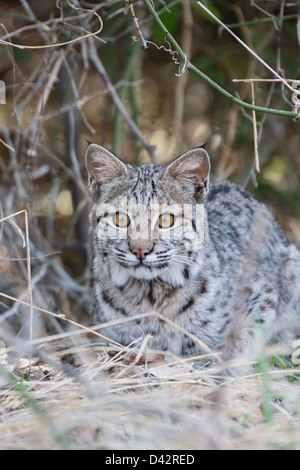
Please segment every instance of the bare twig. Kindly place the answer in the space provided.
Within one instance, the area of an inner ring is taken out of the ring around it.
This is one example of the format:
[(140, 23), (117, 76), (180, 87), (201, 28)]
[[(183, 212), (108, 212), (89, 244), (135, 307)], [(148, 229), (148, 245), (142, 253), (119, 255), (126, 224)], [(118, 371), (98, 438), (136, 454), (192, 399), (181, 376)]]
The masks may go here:
[(90, 52), (89, 57), (95, 68), (101, 77), (115, 105), (116, 106), (133, 133), (134, 133), (141, 142), (144, 147), (147, 151), (153, 163), (157, 163), (158, 161), (155, 152), (155, 147), (148, 142), (130, 116), (129, 116), (127, 111), (115, 90), (99, 57), (94, 43), (92, 38), (88, 38)]
[(16, 48), (23, 49), (23, 50), (28, 49), (36, 50), (40, 49), (44, 49), (56, 47), (60, 47), (65, 46), (69, 44), (73, 44), (76, 42), (81, 41), (92, 36), (96, 36), (102, 31), (103, 27), (103, 23), (101, 18), (95, 10), (89, 9), (84, 9), (80, 7), (76, 7), (67, 0), (66, 1), (69, 7), (75, 10), (79, 11), (83, 11), (91, 13), (96, 16), (99, 22), (99, 27), (97, 31), (86, 34), (68, 41), (43, 45), (31, 45), (33, 46), (27, 45), (23, 45), (17, 44), (10, 42), (8, 42), (2, 39), (0, 40), (0, 44), (12, 46)]
[[(136, 16), (135, 13), (133, 5), (132, 0), (125, 0), (124, 14), (127, 14), (130, 7), (130, 9), (132, 18), (134, 22), (139, 36), (142, 42), (143, 47), (146, 49), (147, 47), (147, 42), (144, 37), (140, 27)], [(134, 37), (133, 38), (134, 40), (138, 40)]]
[[(149, 11), (165, 35), (167, 40), (170, 42), (178, 53), (184, 63), (186, 63), (186, 69), (191, 70), (199, 76), (215, 89), (233, 102), (245, 108), (257, 111), (271, 114), (275, 114), (283, 116), (294, 117), (294, 112), (292, 111), (279, 110), (270, 108), (266, 108), (248, 103), (241, 100), (237, 98), (230, 93), (215, 82), (209, 77), (196, 67), (189, 61), (186, 60), (186, 55), (173, 37), (169, 32), (165, 26), (160, 19), (149, 0), (143, 0)], [(205, 7), (199, 2), (199, 5), (213, 17), (215, 17), (219, 24), (225, 27), (225, 25), (219, 20)], [(279, 80), (285, 81), (278, 74), (274, 71), (276, 75), (281, 79)], [(291, 90), (291, 88), (287, 83), (287, 85)], [(273, 69), (270, 70), (273, 72)]]
[[(32, 341), (32, 336), (33, 314), (33, 298), (32, 294), (31, 273), (31, 264), (29, 234), (28, 219), (28, 215), (26, 210), (22, 210), (20, 211), (0, 219), (0, 223), (11, 219), (19, 215), (24, 214), (25, 226), (25, 241), (27, 257), (26, 259), (27, 263), (27, 283), (29, 303), (28, 305), (30, 308), (30, 341)], [(23, 243), (24, 245), (24, 237), (22, 237)]]
[(178, 142), (182, 141), (181, 140), (181, 133), (183, 118), (184, 106), (184, 102), (185, 92), (188, 80), (188, 76), (185, 72), (187, 64), (187, 60), (190, 58), (191, 54), (192, 45), (193, 27), (193, 19), (190, 0), (184, 0), (183, 5), (183, 25), (184, 27), (183, 32), (182, 47), (185, 52), (186, 56), (186, 60), (183, 67), (182, 72), (176, 75), (182, 78), (178, 82), (176, 87), (175, 96), (174, 124), (174, 133)]
[[(256, 115), (256, 114), (255, 110), (252, 111), (253, 125), (253, 131), (254, 149), (255, 161), (256, 171), (259, 172), (260, 170), (259, 160), (258, 151), (257, 132)], [(255, 104), (254, 85), (252, 81), (251, 84), (251, 91), (252, 103), (253, 105)]]
[(0, 143), (2, 144), (10, 150), (14, 152), (15, 152), (15, 149), (10, 145), (6, 143), (6, 142), (1, 139), (0, 138)]
[(198, 5), (217, 22), (228, 32), (254, 57), (268, 69), (274, 75), (289, 89), (293, 92), (294, 91), (292, 87), (288, 84), (284, 78), (282, 77), (257, 54), (243, 41), (234, 33), (219, 19), (206, 7), (199, 1), (198, 0)]

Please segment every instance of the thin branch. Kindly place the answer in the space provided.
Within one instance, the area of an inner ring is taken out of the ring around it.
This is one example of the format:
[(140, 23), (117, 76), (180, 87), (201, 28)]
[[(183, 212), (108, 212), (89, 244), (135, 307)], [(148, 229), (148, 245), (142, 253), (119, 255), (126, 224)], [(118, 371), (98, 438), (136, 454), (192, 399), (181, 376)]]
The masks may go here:
[[(143, 47), (146, 49), (147, 47), (147, 42), (144, 37), (140, 28), (139, 23), (135, 14), (134, 9), (132, 2), (132, 0), (125, 0), (124, 14), (126, 15), (128, 13), (129, 7), (130, 9), (132, 18), (134, 22), (139, 36), (142, 42)], [(133, 37), (134, 40), (137, 40), (135, 39), (137, 38)]]
[[(40, 312), (61, 320), (74, 326), (78, 328), (86, 333), (92, 334), (103, 339), (104, 340), (109, 343), (122, 348), (122, 349), (126, 348), (127, 350), (131, 351), (129, 347), (124, 346), (110, 338), (107, 337), (97, 331), (99, 329), (104, 328), (112, 324), (127, 323), (123, 318), (122, 321), (109, 322), (96, 325), (92, 327), (88, 327), (77, 322), (67, 317), (63, 314), (58, 314), (48, 310), (29, 303), (4, 293), (0, 291), (0, 296), (7, 299), (18, 303), (24, 306), (31, 307)], [(149, 316), (152, 314), (150, 313), (148, 314), (142, 314), (131, 317), (127, 320), (131, 322), (132, 320)]]
[[(292, 87), (270, 66), (257, 54), (243, 41), (234, 33), (220, 20), (207, 8), (199, 1), (198, 0), (197, 4), (217, 22), (228, 32), (253, 56), (260, 62), (288, 88), (293, 92), (294, 91)], [(277, 30), (278, 28), (276, 24)]]
[[(153, 17), (154, 19), (165, 35), (166, 39), (170, 42), (178, 53), (183, 62), (186, 63), (186, 68), (192, 71), (199, 76), (210, 85), (215, 89), (233, 102), (244, 108), (250, 109), (259, 112), (273, 114), (290, 117), (295, 117), (294, 111), (279, 110), (270, 108), (267, 108), (251, 104), (243, 101), (234, 96), (215, 82), (209, 77), (196, 67), (188, 60), (187, 61), (186, 55), (173, 37), (169, 32), (163, 23), (154, 9), (152, 5), (150, 0), (144, 0), (144, 3)], [(212, 13), (209, 10), (206, 11), (210, 14)], [(221, 23), (224, 28), (226, 26), (222, 23)], [(199, 3), (200, 6), (203, 7), (203, 5)], [(278, 77), (283, 80), (280, 76)]]
[(153, 163), (157, 164), (157, 158), (155, 154), (155, 146), (151, 145), (146, 139), (141, 132), (135, 123), (129, 115), (121, 100), (109, 78), (103, 65), (99, 57), (94, 43), (92, 39), (93, 38), (89, 38), (90, 54), (89, 56), (92, 63), (102, 79), (115, 105), (132, 131), (139, 139), (144, 147), (147, 151)]
[[(27, 1), (28, 0), (20, 0), (20, 4), (21, 3), (23, 8), (26, 12), (31, 21), (38, 23), (37, 19), (32, 10), (30, 6)], [(39, 28), (39, 33), (45, 43), (49, 43), (48, 37), (46, 33), (45, 32), (45, 28), (41, 27), (43, 28)]]
[[(273, 22), (274, 24), (273, 18), (278, 21), (280, 17), (278, 16), (273, 15), (272, 18), (257, 18), (253, 20), (245, 21), (237, 23), (227, 24), (226, 26), (231, 29), (238, 28), (245, 26), (250, 26), (262, 23), (268, 23)], [(286, 15), (281, 18), (286, 21), (289, 20), (293, 19), (297, 19), (297, 14), (289, 14), (291, 15)]]
[(17, 44), (3, 40), (0, 40), (0, 44), (12, 46), (16, 48), (23, 49), (44, 49), (48, 48), (59, 47), (74, 43), (90, 37), (98, 35), (102, 31), (103, 27), (103, 23), (101, 18), (96, 11), (89, 9), (85, 9), (72, 5), (69, 0), (65, 0), (69, 7), (75, 10), (89, 12), (96, 16), (99, 22), (99, 27), (96, 32), (92, 32), (65, 42), (51, 44), (41, 45), (29, 46), (31, 45), (23, 45)]
[[(33, 297), (32, 288), (31, 265), (31, 258), (30, 247), (29, 236), (28, 215), (27, 210), (25, 209), (0, 219), (0, 223), (4, 221), (8, 221), (18, 215), (24, 214), (25, 224), (25, 241), (26, 251), (27, 273), (27, 286), (29, 302), (27, 305), (30, 307), (30, 330), (29, 341), (32, 341), (33, 315)], [(23, 245), (24, 247), (24, 236), (21, 234)], [(18, 225), (14, 224), (17, 228), (19, 233), (20, 231)]]
[[(256, 114), (255, 110), (252, 111), (253, 127), (253, 133), (254, 145), (255, 163), (256, 171), (259, 172), (260, 172), (260, 167), (258, 151), (257, 131)], [(251, 83), (251, 91), (252, 103), (254, 106), (255, 100), (254, 88), (254, 84), (252, 81)]]
[[(132, 78), (134, 71), (136, 63), (136, 59), (139, 53), (140, 49), (139, 44), (133, 44), (133, 45), (130, 51), (127, 65), (122, 82), (123, 80), (123, 86), (121, 87), (119, 95), (123, 104), (125, 101), (126, 93), (129, 87), (130, 83), (129, 83)], [(122, 116), (118, 109), (116, 111), (114, 126), (114, 136), (113, 149), (114, 153), (118, 155), (120, 151), (120, 147), (122, 136), (122, 131), (121, 133), (122, 125)]]
[(14, 152), (16, 151), (14, 148), (1, 139), (0, 138), (0, 143), (7, 147), (8, 149)]
[[(190, 0), (183, 0), (183, 36), (182, 40), (183, 48), (186, 53), (186, 59), (181, 73), (182, 79), (177, 81), (176, 89), (175, 93), (174, 114), (174, 133), (179, 143), (182, 139), (182, 129), (184, 109), (184, 105), (185, 93), (188, 81), (188, 76), (185, 72), (187, 60), (191, 55), (192, 46), (193, 26), (193, 21), (192, 8)], [(180, 74), (177, 74), (178, 77)]]
[[(100, 76), (117, 109), (123, 117), (129, 127), (133, 133), (140, 141), (148, 153), (153, 163), (157, 165), (158, 161), (155, 152), (155, 146), (151, 145), (146, 139), (143, 135), (138, 127), (133, 120), (129, 115), (108, 75), (99, 57), (97, 49), (94, 40), (91, 34), (87, 39), (88, 44), (89, 48), (89, 58), (91, 62)], [(78, 0), (73, 0), (73, 7), (77, 10), (81, 10)], [(87, 26), (84, 20), (80, 20), (83, 27)]]

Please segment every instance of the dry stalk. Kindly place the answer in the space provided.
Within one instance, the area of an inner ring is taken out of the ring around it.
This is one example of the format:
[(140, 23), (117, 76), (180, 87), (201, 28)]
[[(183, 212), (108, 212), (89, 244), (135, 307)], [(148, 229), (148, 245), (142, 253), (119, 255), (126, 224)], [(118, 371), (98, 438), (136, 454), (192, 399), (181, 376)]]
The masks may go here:
[(198, 5), (208, 14), (223, 28), (233, 36), (235, 40), (241, 44), (251, 55), (268, 69), (275, 77), (282, 82), (282, 84), (286, 86), (290, 91), (294, 92), (294, 90), (289, 84), (285, 78), (281, 77), (277, 71), (276, 71), (268, 64), (243, 41), (234, 33), (219, 19), (207, 8), (199, 1), (198, 0)]
[(86, 12), (91, 13), (96, 16), (99, 23), (99, 27), (97, 31), (86, 34), (68, 41), (57, 43), (48, 44), (42, 45), (22, 45), (0, 39), (0, 44), (7, 45), (24, 50), (33, 50), (46, 49), (60, 47), (75, 43), (83, 40), (87, 38), (94, 37), (101, 33), (103, 27), (103, 23), (101, 18), (95, 10), (89, 9), (76, 7), (75, 5), (71, 4), (69, 0), (66, 1), (69, 7), (77, 11), (82, 11)]
[[(261, 172), (260, 171), (259, 159), (258, 150), (257, 133), (256, 114), (255, 110), (252, 111), (253, 127), (253, 135), (254, 147), (255, 165), (257, 173)], [(251, 92), (252, 104), (255, 105), (254, 85), (252, 81), (251, 83)]]
[[(32, 340), (32, 335), (33, 313), (33, 299), (32, 294), (31, 271), (31, 262), (30, 247), (29, 234), (28, 219), (28, 215), (27, 210), (22, 210), (20, 211), (0, 219), (0, 223), (11, 219), (19, 215), (24, 214), (25, 228), (25, 244), (27, 256), (26, 258), (27, 272), (27, 284), (29, 303), (28, 305), (30, 309), (30, 343)], [(18, 232), (21, 232), (21, 230), (18, 226)], [(24, 243), (24, 238), (22, 235), (23, 245)]]

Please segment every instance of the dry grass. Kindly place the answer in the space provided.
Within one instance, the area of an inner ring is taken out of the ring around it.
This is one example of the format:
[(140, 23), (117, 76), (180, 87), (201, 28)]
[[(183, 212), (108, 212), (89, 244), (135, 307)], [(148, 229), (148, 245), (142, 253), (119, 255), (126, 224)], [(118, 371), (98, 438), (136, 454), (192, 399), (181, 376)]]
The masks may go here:
[(300, 426), (299, 415), (300, 407), (299, 382), (296, 375), (300, 370), (275, 369), (259, 372), (252, 366), (241, 371), (240, 367), (222, 368), (206, 357), (177, 358), (163, 353), (150, 353), (143, 342), (130, 350), (98, 344), (92, 344), (91, 340), (79, 341), (76, 345), (67, 338), (53, 342), (50, 337), (36, 349), (47, 358), (48, 364), (36, 359), (22, 358), (16, 361), (14, 354), (10, 351), (1, 375), (0, 421), (1, 449), (55, 449), (60, 448), (83, 449), (168, 449), (279, 449), (300, 449)]
[[(0, 299), (13, 302), (11, 309), (1, 318), (1, 338), (5, 340), (0, 345), (0, 422), (1, 449), (148, 449), (152, 450), (207, 449), (300, 448), (300, 426), (299, 369), (292, 367), (282, 355), (291, 356), (282, 345), (273, 346), (264, 352), (261, 362), (251, 363), (244, 358), (225, 363), (219, 354), (211, 352), (199, 357), (177, 357), (169, 353), (151, 350), (151, 337), (146, 337), (138, 341), (130, 348), (104, 343), (100, 324), (90, 328), (63, 315), (57, 314), (35, 304), (33, 299), (38, 297), (39, 291), (31, 272), (30, 238), (28, 229), (23, 236), (20, 226), (13, 222), (13, 228), (22, 240), (27, 255), (25, 259), (27, 287), (22, 300), (0, 292)], [(15, 334), (9, 319), (17, 310), (17, 306), (21, 309), (20, 322), (28, 331), (24, 337)], [(46, 331), (54, 327), (56, 333), (48, 335)], [(11, 214), (5, 221), (14, 219), (17, 214)], [(270, 360), (277, 357), (277, 368)], [(6, 275), (12, 274), (7, 268)]]

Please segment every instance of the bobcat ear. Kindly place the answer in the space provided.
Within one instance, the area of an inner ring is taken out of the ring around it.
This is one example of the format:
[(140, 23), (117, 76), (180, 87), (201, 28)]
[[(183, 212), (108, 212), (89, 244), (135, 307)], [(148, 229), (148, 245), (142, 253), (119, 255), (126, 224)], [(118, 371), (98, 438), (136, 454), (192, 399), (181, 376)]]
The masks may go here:
[(210, 168), (210, 160), (207, 151), (203, 148), (199, 147), (188, 151), (179, 157), (166, 168), (166, 173), (173, 177), (178, 183), (184, 187), (190, 186), (192, 184), (194, 187), (194, 198), (198, 201), (204, 198), (208, 192)]
[(90, 182), (105, 183), (112, 181), (114, 179), (124, 176), (128, 173), (127, 170), (126, 165), (122, 162), (114, 155), (110, 151), (103, 147), (99, 145), (94, 143), (90, 143), (87, 149), (85, 158), (86, 164), (90, 179)]

